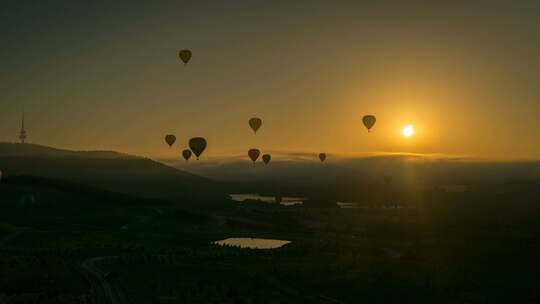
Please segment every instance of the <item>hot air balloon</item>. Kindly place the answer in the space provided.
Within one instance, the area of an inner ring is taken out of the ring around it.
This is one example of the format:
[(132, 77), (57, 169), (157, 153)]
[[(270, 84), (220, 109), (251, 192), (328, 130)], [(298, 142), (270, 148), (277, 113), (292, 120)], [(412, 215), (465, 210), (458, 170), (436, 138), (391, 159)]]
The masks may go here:
[(367, 115), (363, 117), (363, 123), (368, 130), (369, 133), (370, 131), (370, 130), (374, 125), (376, 122), (376, 117), (372, 115)]
[(192, 56), (192, 52), (190, 50), (184, 49), (185, 50), (180, 50), (178, 54), (179, 58), (183, 61), (184, 65), (188, 65), (187, 64), (190, 60)]
[(253, 130), (255, 134), (259, 128), (260, 128), (262, 124), (262, 120), (259, 118), (252, 118), (249, 120), (249, 124), (252, 130)]
[(248, 155), (253, 162), (254, 164), (255, 162), (258, 158), (260, 154), (260, 150), (256, 149), (251, 149), (248, 151)]
[(269, 154), (264, 154), (262, 157), (262, 159), (266, 166), (270, 161), (271, 159), (271, 155)]
[(192, 154), (192, 151), (188, 149), (186, 149), (182, 151), (183, 158), (187, 161), (189, 160)]
[(207, 143), (205, 139), (201, 137), (194, 137), (189, 140), (189, 146), (192, 152), (196, 155), (197, 159), (198, 160), (199, 160), (199, 156), (202, 154), (205, 149), (207, 145)]
[(166, 144), (167, 143), (171, 148), (172, 146), (175, 142), (176, 140), (176, 136), (171, 134), (167, 135), (165, 137)]
[(320, 153), (319, 156), (320, 161), (323, 162), (325, 161), (327, 157), (326, 153)]

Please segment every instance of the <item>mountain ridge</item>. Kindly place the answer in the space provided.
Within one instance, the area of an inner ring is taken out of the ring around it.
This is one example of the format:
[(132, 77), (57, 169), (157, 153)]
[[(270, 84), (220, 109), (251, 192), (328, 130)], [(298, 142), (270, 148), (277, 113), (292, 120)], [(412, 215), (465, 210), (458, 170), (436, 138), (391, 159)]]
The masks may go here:
[(111, 151), (73, 151), (54, 148), (41, 145), (0, 143), (0, 168), (4, 176), (21, 175), (28, 175), (47, 178), (61, 179), (96, 187), (111, 191), (130, 194), (148, 198), (155, 198), (175, 200), (193, 199), (204, 196), (208, 196), (208, 188), (217, 189), (217, 185), (210, 179), (180, 170), (148, 158), (134, 156)]
[(144, 158), (110, 150), (73, 150), (56, 148), (43, 145), (26, 143), (24, 144), (18, 143), (0, 142), (0, 156), (21, 156), (44, 157), (61, 157), (70, 156), (77, 157), (116, 158)]

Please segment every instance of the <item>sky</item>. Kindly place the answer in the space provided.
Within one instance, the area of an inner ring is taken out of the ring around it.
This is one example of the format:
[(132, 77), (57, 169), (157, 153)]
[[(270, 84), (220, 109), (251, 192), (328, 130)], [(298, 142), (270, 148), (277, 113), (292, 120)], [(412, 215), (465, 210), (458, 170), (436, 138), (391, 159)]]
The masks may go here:
[[(421, 153), (504, 160), (540, 159), (540, 1), (234, 1), (26, 1), (2, 1), (0, 13), (0, 141), (17, 141), (21, 112), (25, 107), (29, 142), (78, 150), (112, 150), (149, 157), (178, 157), (190, 137), (203, 136), (209, 141), (205, 157), (224, 157), (245, 154), (248, 149), (256, 147), (272, 153)], [(362, 115), (375, 114), (378, 122), (369, 134), (362, 124)], [(247, 125), (250, 117), (262, 117), (264, 125), (255, 136)], [(179, 49), (192, 49), (193, 57), (186, 67), (176, 55)], [(413, 124), (417, 133), (405, 139), (400, 132), (406, 124)], [(170, 132), (179, 139), (171, 150), (162, 139)]]

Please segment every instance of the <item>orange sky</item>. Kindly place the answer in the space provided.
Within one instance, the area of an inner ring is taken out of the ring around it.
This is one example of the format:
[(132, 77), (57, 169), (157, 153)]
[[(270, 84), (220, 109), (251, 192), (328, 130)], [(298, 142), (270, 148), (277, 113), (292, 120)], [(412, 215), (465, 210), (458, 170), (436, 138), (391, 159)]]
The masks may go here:
[[(328, 1), (275, 1), (232, 1), (227, 4), (195, 3), (112, 5), (90, 4), (81, 7), (59, 0), (52, 7), (42, 4), (15, 4), (2, 12), (2, 34), (7, 44), (0, 52), (3, 69), (0, 80), (1, 85), (0, 141), (16, 141), (21, 107), (27, 108), (29, 141), (54, 146), (76, 149), (108, 149), (154, 157), (178, 156), (190, 136), (205, 136), (210, 143), (206, 155), (215, 157), (243, 153), (253, 146), (268, 151), (283, 151), (344, 153), (389, 152), (434, 153), (496, 159), (537, 159), (540, 153), (540, 99), (539, 73), (540, 61), (539, 22), (540, 4), (534, 1), (521, 1), (517, 4), (490, 2), (490, 7), (469, 4), (403, 5), (396, 1), (383, 1), (379, 4), (355, 2), (330, 5)], [(183, 68), (175, 54), (179, 48), (191, 48), (194, 54), (188, 66)], [(369, 135), (360, 122), (363, 114), (375, 114), (379, 120)], [(262, 117), (264, 125), (255, 137), (246, 123), (252, 115)], [(180, 143), (171, 151), (162, 139), (166, 133), (176, 133)], [(416, 135), (408, 139), (401, 137), (401, 129), (408, 123), (415, 125)]]

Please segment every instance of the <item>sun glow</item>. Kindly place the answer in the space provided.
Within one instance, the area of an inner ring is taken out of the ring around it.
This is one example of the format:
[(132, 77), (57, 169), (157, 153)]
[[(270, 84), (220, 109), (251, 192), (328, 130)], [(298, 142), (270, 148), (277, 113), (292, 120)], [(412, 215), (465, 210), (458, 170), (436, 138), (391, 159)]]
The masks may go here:
[(402, 135), (405, 137), (409, 137), (413, 136), (415, 131), (413, 126), (409, 124), (410, 125), (405, 126), (402, 131)]

